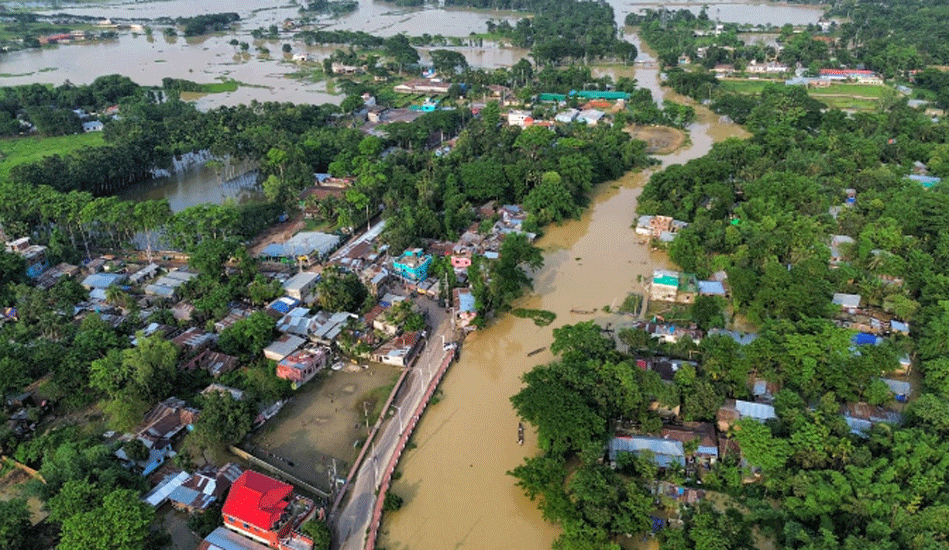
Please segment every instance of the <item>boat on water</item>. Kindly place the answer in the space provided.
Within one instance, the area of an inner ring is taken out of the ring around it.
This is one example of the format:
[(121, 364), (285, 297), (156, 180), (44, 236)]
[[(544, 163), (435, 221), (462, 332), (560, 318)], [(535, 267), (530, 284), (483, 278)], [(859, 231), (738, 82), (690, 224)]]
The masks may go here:
[(527, 354), (528, 357), (531, 357), (540, 353), (546, 350), (546, 347), (542, 347), (537, 349), (536, 349), (528, 353)]

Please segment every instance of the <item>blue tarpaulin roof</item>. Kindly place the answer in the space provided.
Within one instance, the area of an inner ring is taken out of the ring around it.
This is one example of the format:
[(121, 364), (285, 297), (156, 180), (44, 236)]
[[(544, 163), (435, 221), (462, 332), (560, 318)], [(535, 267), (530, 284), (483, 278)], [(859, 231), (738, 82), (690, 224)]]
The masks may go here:
[(859, 332), (853, 337), (852, 342), (857, 345), (877, 345), (880, 339), (876, 336), (869, 333)]

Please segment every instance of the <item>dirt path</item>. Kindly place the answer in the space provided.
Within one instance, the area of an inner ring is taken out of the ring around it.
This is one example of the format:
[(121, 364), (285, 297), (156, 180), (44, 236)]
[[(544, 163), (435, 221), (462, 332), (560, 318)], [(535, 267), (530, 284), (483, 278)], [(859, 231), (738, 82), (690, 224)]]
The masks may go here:
[(270, 244), (274, 242), (281, 242), (285, 241), (304, 228), (305, 224), (302, 213), (296, 215), (293, 219), (275, 225), (270, 228), (264, 233), (255, 239), (250, 248), (251, 256), (257, 256)]

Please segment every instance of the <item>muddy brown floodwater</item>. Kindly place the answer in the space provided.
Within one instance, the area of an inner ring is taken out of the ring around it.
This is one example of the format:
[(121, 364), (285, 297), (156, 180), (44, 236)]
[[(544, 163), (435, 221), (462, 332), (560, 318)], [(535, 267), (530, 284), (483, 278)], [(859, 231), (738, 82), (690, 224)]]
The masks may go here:
[[(517, 305), (554, 311), (558, 316), (552, 326), (538, 327), (529, 320), (505, 315), (484, 330), (467, 338), (459, 362), (451, 368), (442, 385), (444, 398), (428, 410), (415, 435), (416, 448), (407, 452), (400, 467), (402, 475), (392, 489), (406, 500), (406, 507), (385, 517), (381, 544), (390, 550), (420, 550), (517, 548), (521, 550), (548, 550), (559, 534), (559, 528), (544, 521), (534, 502), (525, 497), (507, 472), (538, 452), (535, 434), (528, 428), (524, 446), (517, 445), (517, 418), (508, 399), (521, 388), (520, 375), (535, 366), (552, 360), (549, 350), (528, 358), (528, 352), (551, 345), (553, 328), (591, 319), (603, 324), (622, 321), (620, 317), (602, 313), (603, 306), (617, 307), (630, 292), (643, 290), (638, 277), (648, 278), (654, 268), (666, 266), (665, 254), (650, 252), (631, 228), (638, 195), (650, 172), (638, 172), (599, 186), (582, 218), (550, 229), (537, 244), (544, 249), (545, 266), (534, 274), (534, 292)], [(734, 136), (745, 136), (743, 129), (721, 121), (717, 115), (696, 104), (697, 122), (690, 129), (690, 143), (680, 150), (661, 159), (664, 165), (680, 163), (706, 154), (713, 143)], [(634, 76), (653, 91), (655, 99), (687, 100), (658, 88), (656, 69), (640, 69)], [(595, 310), (600, 312), (591, 315), (573, 314), (570, 310)]]

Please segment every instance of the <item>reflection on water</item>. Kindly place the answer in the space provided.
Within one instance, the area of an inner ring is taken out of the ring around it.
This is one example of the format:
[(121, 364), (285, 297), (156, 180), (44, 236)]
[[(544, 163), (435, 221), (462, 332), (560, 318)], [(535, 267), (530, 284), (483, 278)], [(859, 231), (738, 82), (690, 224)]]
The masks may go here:
[(260, 193), (256, 183), (257, 173), (252, 164), (223, 162), (222, 167), (213, 167), (206, 164), (207, 158), (203, 157), (178, 163), (177, 168), (160, 175), (151, 181), (129, 187), (119, 195), (122, 200), (143, 200), (168, 199), (172, 212), (178, 212), (190, 206), (207, 203), (219, 204), (229, 199), (239, 202), (260, 199)]

